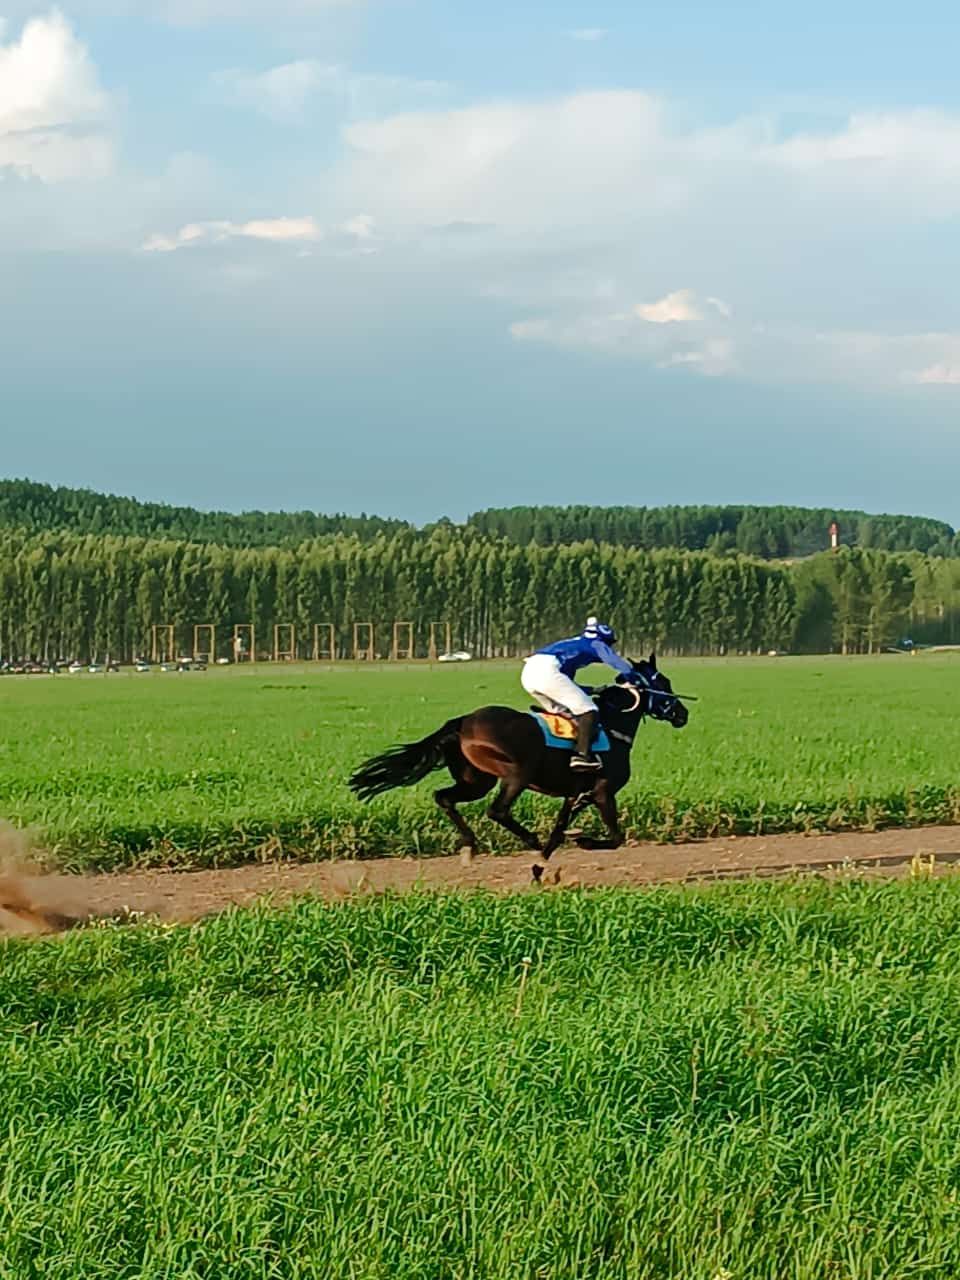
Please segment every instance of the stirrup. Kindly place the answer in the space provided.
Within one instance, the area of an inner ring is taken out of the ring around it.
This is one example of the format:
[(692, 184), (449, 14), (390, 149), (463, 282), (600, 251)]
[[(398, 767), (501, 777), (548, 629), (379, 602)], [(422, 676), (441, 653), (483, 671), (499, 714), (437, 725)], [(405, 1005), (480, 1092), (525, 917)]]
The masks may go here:
[(574, 753), (570, 762), (570, 768), (579, 771), (598, 771), (602, 768), (602, 764), (595, 756), (589, 755), (585, 756), (578, 753)]

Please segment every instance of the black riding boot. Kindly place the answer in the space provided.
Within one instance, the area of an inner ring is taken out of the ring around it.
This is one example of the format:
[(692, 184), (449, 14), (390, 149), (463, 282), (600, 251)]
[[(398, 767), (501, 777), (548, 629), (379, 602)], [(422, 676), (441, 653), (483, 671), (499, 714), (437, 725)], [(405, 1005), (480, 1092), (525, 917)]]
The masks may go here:
[(599, 770), (602, 764), (590, 750), (597, 719), (596, 711), (580, 715), (577, 719), (577, 744), (576, 751), (571, 758), (570, 768), (581, 771)]

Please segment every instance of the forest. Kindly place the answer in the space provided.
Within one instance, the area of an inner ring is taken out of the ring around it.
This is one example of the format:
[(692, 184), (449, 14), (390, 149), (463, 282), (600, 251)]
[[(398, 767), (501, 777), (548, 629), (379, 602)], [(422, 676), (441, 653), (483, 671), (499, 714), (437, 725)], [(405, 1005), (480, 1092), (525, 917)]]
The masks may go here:
[(380, 534), (413, 528), (407, 522), (370, 516), (325, 515), (308, 512), (275, 512), (250, 511), (240, 514), (195, 509), (108, 495), (85, 489), (52, 486), (27, 480), (0, 479), (0, 528), (16, 528), (36, 533), (46, 531), (106, 534), (216, 543), (223, 546), (248, 547), (296, 545), (305, 540), (333, 534), (351, 534), (367, 540)]
[(556, 546), (520, 545), (467, 528), (437, 527), (428, 533), (406, 530), (365, 539), (354, 532), (305, 541), (295, 547), (238, 547), (132, 536), (0, 530), (0, 658), (126, 660), (146, 650), (153, 624), (173, 625), (181, 651), (189, 652), (194, 623), (217, 626), (220, 654), (227, 655), (234, 624), (253, 624), (259, 653), (269, 651), (273, 624), (295, 624), (298, 656), (310, 657), (314, 623), (334, 623), (339, 656), (350, 654), (353, 622), (376, 623), (375, 652), (386, 656), (394, 620), (410, 621), (416, 630), (416, 656), (425, 656), (429, 623), (450, 623), (452, 644), (480, 656), (515, 656), (580, 626), (589, 611), (611, 617), (631, 653), (652, 647), (669, 654), (724, 654), (742, 652), (875, 652), (909, 634), (916, 642), (960, 642), (960, 560), (853, 546), (791, 562), (679, 549), (648, 550), (589, 541)]
[(523, 544), (534, 542), (545, 545), (588, 540), (651, 549), (666, 547), (708, 551), (715, 554), (737, 552), (768, 559), (802, 558), (828, 548), (830, 523), (838, 522), (840, 545), (887, 551), (917, 551), (940, 556), (960, 556), (960, 538), (949, 524), (924, 517), (897, 515), (870, 515), (864, 512), (829, 508), (802, 508), (782, 506), (742, 506), (596, 507), (582, 506), (491, 509), (470, 515), (468, 525), (487, 535)]
[[(466, 527), (484, 536), (520, 544), (558, 545), (590, 541), (649, 550), (664, 548), (707, 551), (714, 554), (741, 553), (765, 559), (800, 558), (828, 549), (830, 522), (838, 521), (841, 544), (874, 550), (917, 551), (939, 556), (960, 556), (960, 537), (949, 524), (924, 517), (900, 515), (871, 515), (858, 511), (781, 506), (547, 507), (489, 509), (467, 516)], [(0, 480), (0, 526), (38, 533), (47, 531), (105, 534), (211, 543), (227, 547), (294, 547), (307, 540), (344, 533), (368, 542), (381, 536), (415, 531), (410, 522), (373, 516), (321, 515), (310, 512), (208, 512), (20, 480)], [(425, 537), (453, 523), (443, 517), (419, 531)]]

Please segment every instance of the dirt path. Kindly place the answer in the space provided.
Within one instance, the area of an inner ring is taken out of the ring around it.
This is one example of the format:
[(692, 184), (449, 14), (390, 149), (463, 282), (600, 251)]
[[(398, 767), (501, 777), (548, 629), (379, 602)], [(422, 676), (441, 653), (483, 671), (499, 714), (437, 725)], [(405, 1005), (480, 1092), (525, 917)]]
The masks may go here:
[[(53, 932), (88, 918), (143, 912), (166, 920), (191, 921), (234, 905), (245, 906), (264, 898), (278, 903), (306, 894), (337, 900), (358, 892), (404, 891), (415, 887), (467, 889), (481, 887), (497, 892), (530, 890), (533, 855), (526, 853), (504, 856), (482, 856), (465, 866), (458, 857), (293, 864), (258, 864), (222, 870), (189, 872), (141, 871), (89, 877), (0, 874), (0, 934)], [(794, 871), (834, 873), (846, 864), (874, 876), (906, 875), (914, 858), (935, 857), (935, 869), (944, 872), (960, 864), (960, 826), (863, 833), (730, 838), (679, 845), (639, 844), (611, 853), (565, 849), (553, 856), (545, 881), (549, 887), (637, 886), (653, 883), (782, 875)]]

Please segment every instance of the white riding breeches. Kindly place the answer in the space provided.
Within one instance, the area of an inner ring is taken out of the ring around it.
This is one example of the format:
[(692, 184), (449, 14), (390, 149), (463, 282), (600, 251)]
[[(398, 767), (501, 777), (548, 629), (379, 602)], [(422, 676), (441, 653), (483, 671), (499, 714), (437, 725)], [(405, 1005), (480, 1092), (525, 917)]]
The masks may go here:
[(548, 654), (535, 654), (525, 660), (521, 675), (521, 683), (525, 691), (533, 697), (549, 712), (566, 712), (576, 716), (595, 712), (597, 708), (591, 698), (571, 679), (560, 671), (558, 658)]

